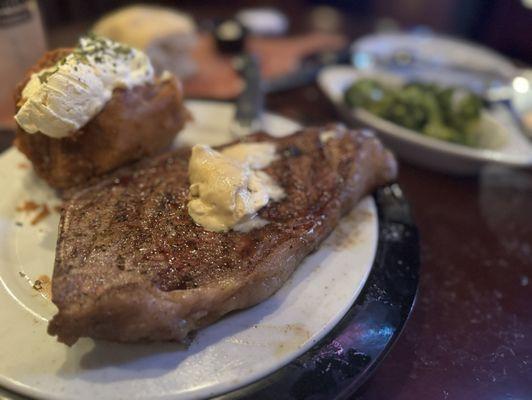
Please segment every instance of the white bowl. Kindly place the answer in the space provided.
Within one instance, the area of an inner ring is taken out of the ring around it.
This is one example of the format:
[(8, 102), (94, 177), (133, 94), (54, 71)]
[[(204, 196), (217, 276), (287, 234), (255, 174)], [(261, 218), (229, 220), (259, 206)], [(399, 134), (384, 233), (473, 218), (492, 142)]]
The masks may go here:
[(483, 166), (492, 163), (498, 163), (518, 167), (532, 167), (532, 146), (512, 123), (511, 118), (503, 107), (483, 112), (480, 124), (483, 148), (474, 148), (433, 138), (403, 127), (379, 117), (363, 109), (352, 109), (344, 103), (344, 93), (347, 88), (358, 79), (369, 78), (393, 85), (401, 82), (400, 78), (384, 71), (373, 70), (369, 71), (360, 71), (348, 66), (334, 66), (323, 69), (318, 78), (319, 86), (336, 107), (347, 122), (357, 125), (361, 124), (375, 129), (384, 143), (405, 160), (417, 165), (452, 174), (467, 175), (477, 174)]

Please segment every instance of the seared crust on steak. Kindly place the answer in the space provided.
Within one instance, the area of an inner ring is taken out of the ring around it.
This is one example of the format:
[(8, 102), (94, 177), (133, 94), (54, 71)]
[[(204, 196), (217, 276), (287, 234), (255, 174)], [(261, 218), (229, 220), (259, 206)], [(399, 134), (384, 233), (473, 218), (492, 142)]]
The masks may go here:
[[(175, 78), (139, 86), (129, 89), (115, 89), (111, 98), (100, 112), (84, 126), (69, 137), (58, 139), (39, 133), (29, 134), (17, 125), (15, 146), (32, 161), (36, 173), (50, 184), (53, 188), (64, 189), (83, 184), (91, 178), (104, 174), (130, 162), (152, 155), (169, 146), (188, 118), (188, 113), (183, 104), (183, 92), (180, 82)], [(71, 49), (59, 49), (47, 53), (28, 73), (25, 79), (19, 84), (15, 93), (15, 100), (18, 110), (21, 105), (21, 94), (32, 74), (53, 65), (64, 56), (70, 53)]]
[(270, 296), (281, 287), (307, 254), (315, 250), (334, 228), (343, 214), (347, 213), (365, 195), (396, 178), (396, 163), (394, 158), (372, 134), (328, 127), (335, 130), (336, 137), (324, 143), (320, 138), (321, 129), (307, 129), (285, 138), (274, 138), (264, 134), (253, 134), (246, 141), (267, 141), (275, 143), (280, 158), (264, 170), (283, 187), (287, 196), (281, 202), (271, 202), (260, 211), (260, 216), (271, 223), (247, 233), (234, 232), (218, 233), (207, 231), (193, 222), (187, 211), (187, 202), (189, 197), (188, 164), (190, 149), (183, 149), (124, 169), (93, 186), (76, 193), (65, 205), (61, 216), (52, 289), (52, 300), (60, 310), (50, 323), (48, 331), (62, 342), (71, 345), (81, 336), (124, 342), (174, 340), (183, 342), (190, 332), (214, 322), (228, 312), (257, 304)]

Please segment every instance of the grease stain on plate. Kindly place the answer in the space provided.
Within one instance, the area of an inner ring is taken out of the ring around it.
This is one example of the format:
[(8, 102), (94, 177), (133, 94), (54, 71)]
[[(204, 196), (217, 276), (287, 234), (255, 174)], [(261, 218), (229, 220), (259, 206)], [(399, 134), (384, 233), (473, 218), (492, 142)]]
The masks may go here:
[(308, 330), (303, 324), (299, 323), (292, 324), (288, 324), (283, 327), (278, 327), (286, 337), (281, 341), (277, 342), (274, 351), (275, 356), (281, 357), (296, 350), (309, 340), (311, 338), (311, 334)]
[(326, 246), (330, 247), (334, 250), (339, 251), (349, 249), (358, 244), (365, 239), (364, 234), (360, 227), (365, 223), (370, 222), (374, 215), (366, 210), (362, 209), (355, 209), (355, 211), (345, 216), (324, 244)]

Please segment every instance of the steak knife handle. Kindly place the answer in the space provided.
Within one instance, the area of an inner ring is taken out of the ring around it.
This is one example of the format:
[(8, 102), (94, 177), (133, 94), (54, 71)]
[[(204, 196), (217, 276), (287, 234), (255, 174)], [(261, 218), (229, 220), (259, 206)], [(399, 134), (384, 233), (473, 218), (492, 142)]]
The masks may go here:
[(246, 135), (255, 130), (260, 129), (260, 122), (264, 104), (264, 100), (261, 81), (260, 70), (260, 65), (257, 57), (251, 54), (244, 54), (238, 58), (238, 63), (237, 68), (245, 83), (244, 89), (236, 101), (235, 124), (241, 127), (238, 132), (234, 131), (237, 136), (241, 137)]

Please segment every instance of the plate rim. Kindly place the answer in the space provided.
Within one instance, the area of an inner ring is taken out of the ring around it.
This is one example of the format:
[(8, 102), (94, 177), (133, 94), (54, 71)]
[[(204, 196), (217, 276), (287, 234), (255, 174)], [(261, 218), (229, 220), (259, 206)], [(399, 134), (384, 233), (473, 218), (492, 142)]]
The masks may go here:
[(460, 46), (463, 51), (473, 49), (482, 53), (487, 57), (491, 57), (498, 63), (498, 67), (503, 67), (506, 71), (499, 70), (500, 73), (504, 75), (512, 70), (509, 76), (515, 74), (520, 69), (508, 57), (493, 49), (480, 43), (441, 32), (427, 31), (421, 31), (417, 32), (388, 32), (372, 33), (361, 36), (351, 43), (350, 48), (352, 52), (365, 45), (372, 40), (384, 40), (391, 37), (395, 38), (399, 38), (403, 40), (431, 40), (450, 45)]

